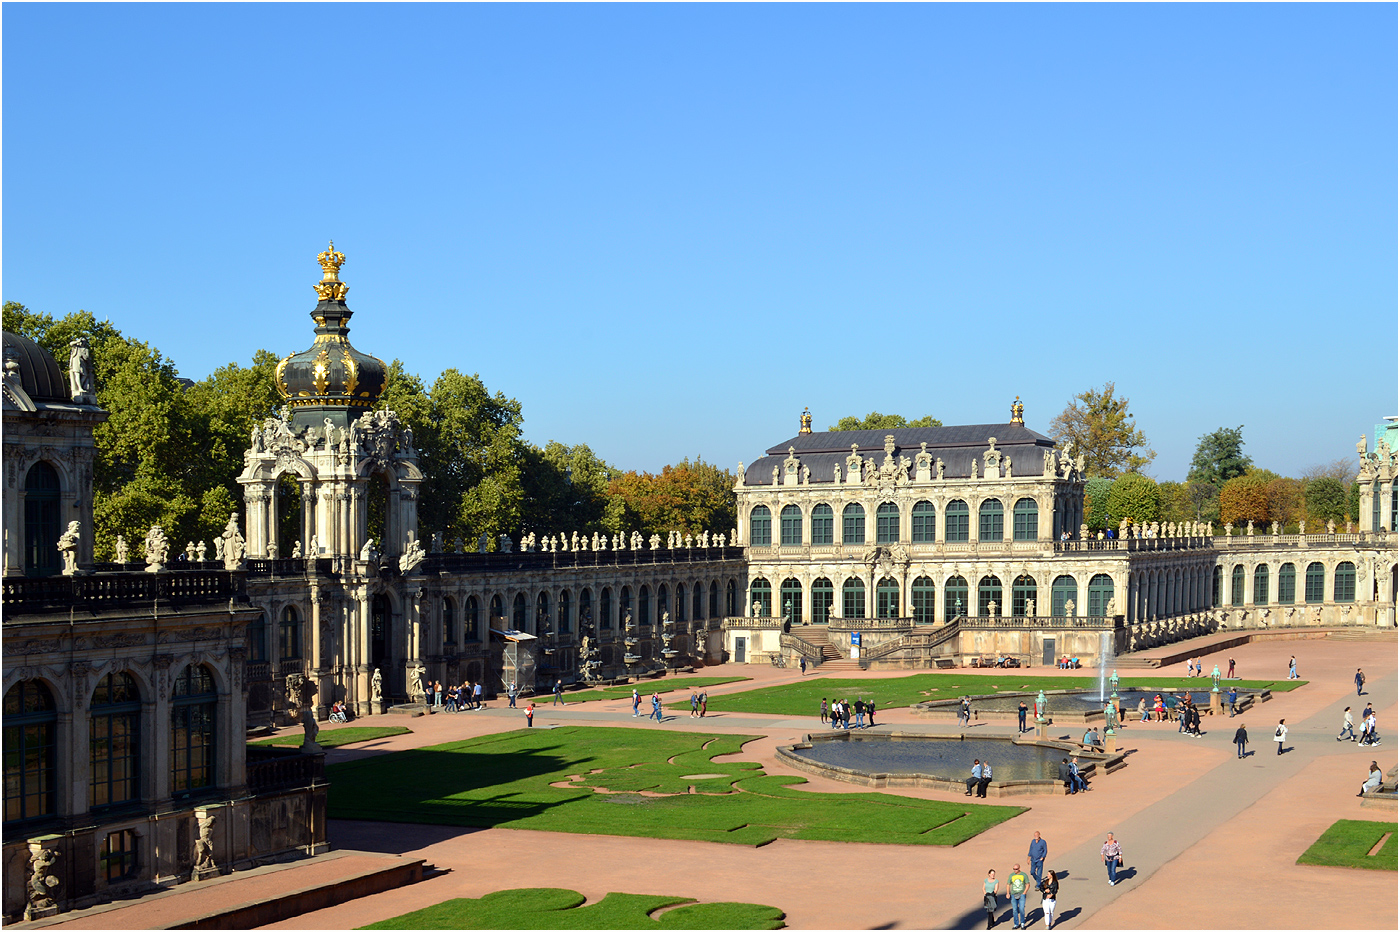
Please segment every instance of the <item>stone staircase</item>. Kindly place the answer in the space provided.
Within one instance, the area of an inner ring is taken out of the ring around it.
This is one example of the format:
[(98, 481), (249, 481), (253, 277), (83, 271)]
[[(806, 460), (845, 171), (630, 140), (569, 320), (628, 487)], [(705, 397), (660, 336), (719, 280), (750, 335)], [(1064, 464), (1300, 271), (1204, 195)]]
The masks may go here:
[(795, 626), (790, 630), (791, 635), (821, 650), (822, 661), (818, 669), (825, 671), (836, 670), (860, 670), (859, 662), (850, 659), (848, 655), (843, 655), (836, 646), (830, 643), (828, 632), (826, 626)]

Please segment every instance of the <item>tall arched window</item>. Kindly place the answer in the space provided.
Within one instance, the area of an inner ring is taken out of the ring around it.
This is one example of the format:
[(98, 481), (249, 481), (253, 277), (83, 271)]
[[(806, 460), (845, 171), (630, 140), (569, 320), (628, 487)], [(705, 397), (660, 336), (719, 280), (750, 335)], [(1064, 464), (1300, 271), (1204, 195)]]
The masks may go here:
[(4, 823), (9, 824), (46, 818), (55, 815), (57, 786), (56, 749), (57, 712), (53, 697), (47, 686), (37, 680), (24, 680), (13, 685), (5, 694), (3, 706)]
[(512, 611), (513, 615), (513, 627), (518, 630), (523, 632), (530, 633), (527, 629), (528, 620), (526, 599), (524, 593), (517, 593), (514, 598)]
[(1245, 569), (1242, 564), (1238, 564), (1233, 567), (1231, 575), (1231, 606), (1243, 606), (1245, 598)]
[(211, 670), (202, 665), (189, 665), (176, 677), (171, 716), (171, 789), (176, 795), (214, 786), (215, 780), (216, 721), (217, 695)]
[(1266, 564), (1260, 564), (1255, 567), (1253, 578), (1253, 595), (1252, 604), (1257, 605), (1268, 605), (1269, 571)]
[(877, 618), (897, 618), (900, 614), (900, 588), (898, 582), (892, 578), (886, 577), (878, 581), (876, 589), (876, 600)]
[(712, 581), (709, 588), (709, 618), (716, 618), (721, 617), (722, 613), (720, 608), (719, 589), (717, 581)]
[(811, 515), (811, 545), (816, 546), (830, 546), (833, 542), (833, 512), (830, 506), (821, 502), (813, 507)]
[(249, 626), (247, 638), (248, 642), (248, 661), (253, 662), (263, 662), (268, 659), (267, 654), (268, 625), (266, 613), (262, 612)]
[[(585, 587), (580, 593), (578, 613), (579, 631), (588, 633), (594, 621), (593, 614), (593, 597), (591, 589)], [(596, 628), (592, 633), (596, 634)]]
[(1324, 598), (1324, 588), (1325, 572), (1322, 562), (1313, 562), (1308, 565), (1305, 572), (1305, 602), (1310, 603), (1321, 603)]
[(1013, 539), (1019, 541), (1035, 541), (1038, 536), (1038, 506), (1034, 500), (1028, 497), (1019, 499), (1015, 504), (1013, 512)]
[(780, 513), (780, 542), (782, 546), (801, 546), (803, 542), (801, 509), (796, 505), (790, 504), (783, 507)]
[(300, 659), (302, 655), (302, 627), (299, 613), (295, 606), (287, 605), (282, 612), (279, 628), (279, 661)]
[(768, 580), (760, 577), (755, 579), (751, 582), (750, 605), (757, 603), (757, 615), (764, 617), (772, 617), (772, 587)]
[(794, 578), (788, 578), (781, 583), (779, 605), (783, 618), (789, 620), (795, 624), (800, 624), (803, 617), (803, 591), (801, 582)]
[(1334, 575), (1334, 596), (1333, 601), (1337, 603), (1349, 603), (1355, 601), (1356, 578), (1356, 571), (1354, 563), (1348, 561), (1339, 563), (1336, 568)]
[(1065, 617), (1069, 615), (1068, 602), (1072, 600), (1076, 603), (1075, 615), (1078, 614), (1078, 607), (1077, 583), (1073, 576), (1067, 575), (1060, 575), (1052, 583), (1052, 595), (1051, 614), (1055, 617)]
[(686, 588), (684, 584), (677, 584), (675, 604), (676, 608), (675, 616), (675, 620), (679, 622), (685, 622), (687, 609)]
[(1020, 575), (1013, 581), (1011, 615), (1021, 617), (1028, 615), (1028, 602), (1036, 599), (1037, 587), (1034, 578), (1028, 575)]
[(919, 501), (913, 506), (912, 513), (911, 539), (913, 543), (932, 543), (936, 541), (936, 512), (935, 507), (930, 501)]
[(966, 579), (960, 575), (949, 577), (944, 586), (945, 621), (950, 621), (959, 616), (966, 614), (970, 608), (968, 585)]
[(853, 577), (846, 580), (843, 586), (843, 617), (847, 619), (859, 619), (865, 617), (865, 587), (862, 580)]
[(735, 580), (732, 578), (727, 581), (725, 598), (726, 600), (726, 614), (731, 617), (739, 614), (737, 602), (739, 594), (739, 591)]
[(1211, 602), (1213, 607), (1220, 607), (1222, 604), (1223, 592), (1223, 567), (1217, 565), (1213, 568), (1212, 579), (1212, 597)]
[(611, 629), (613, 625), (612, 598), (613, 593), (611, 587), (604, 587), (600, 593), (599, 608), (600, 629)]
[(877, 543), (895, 543), (899, 541), (899, 510), (897, 504), (890, 502), (878, 505), (876, 518), (877, 524)]
[(560, 592), (558, 599), (557, 615), (558, 623), (558, 629), (561, 634), (568, 634), (572, 631), (571, 614), (571, 593), (566, 589)]
[(969, 528), (970, 512), (967, 503), (958, 499), (949, 502), (945, 508), (945, 542), (967, 542), (969, 538)]
[(1100, 573), (1091, 577), (1088, 587), (1088, 615), (1095, 617), (1106, 616), (1114, 594), (1114, 585), (1112, 579), (1109, 575)]
[(669, 590), (665, 584), (658, 586), (657, 593), (656, 619), (658, 624), (662, 623), (664, 617), (670, 610)]
[(456, 624), (453, 601), (450, 597), (443, 597), (441, 605), (442, 613), (443, 641), (445, 645), (456, 645)]
[(25, 478), (25, 572), (27, 576), (48, 576), (57, 574), (61, 568), (57, 544), (61, 535), (61, 488), (58, 472), (49, 464), (40, 460), (30, 468)]
[(979, 542), (994, 542), (1003, 540), (1003, 507), (1001, 501), (994, 499), (990, 499), (982, 502), (979, 508)]
[(550, 610), (550, 599), (547, 592), (541, 591), (537, 596), (534, 623), (535, 627), (533, 633), (542, 636), (552, 629)]
[(90, 807), (94, 809), (134, 802), (140, 799), (139, 777), (141, 696), (135, 679), (127, 672), (108, 673), (99, 683), (90, 702)]
[(771, 514), (768, 508), (762, 504), (753, 508), (750, 514), (750, 533), (749, 546), (771, 546)]
[(933, 580), (926, 576), (920, 576), (914, 580), (911, 595), (913, 617), (917, 624), (933, 624), (937, 621), (936, 590)]
[(641, 585), (638, 591), (638, 623), (643, 626), (650, 626), (652, 623), (651, 606), (651, 593), (648, 585)]
[(991, 614), (990, 608), (993, 601), (997, 603), (999, 613), (1005, 604), (1002, 597), (1003, 589), (1000, 579), (992, 574), (984, 577), (979, 581), (978, 596), (978, 616), (986, 616)]
[(705, 618), (703, 599), (703, 591), (702, 584), (697, 582), (692, 588), (692, 616), (694, 620), (698, 621)]
[(825, 578), (820, 578), (813, 581), (811, 589), (812, 605), (812, 619), (813, 623), (823, 624), (828, 622), (834, 601), (834, 587), (830, 580)]
[(1285, 563), (1280, 567), (1278, 577), (1278, 603), (1282, 605), (1290, 605), (1294, 603), (1296, 596), (1296, 570), (1293, 563)]
[(370, 602), (371, 612), (370, 622), (371, 644), (371, 666), (381, 667), (388, 655), (388, 634), (391, 616), (391, 606), (387, 596), (381, 593), (374, 595)]
[(476, 596), (470, 596), (466, 599), (464, 614), (464, 624), (465, 640), (471, 642), (480, 640), (479, 615), (479, 604)]
[(843, 545), (865, 544), (865, 513), (863, 507), (857, 503), (850, 503), (843, 510)]

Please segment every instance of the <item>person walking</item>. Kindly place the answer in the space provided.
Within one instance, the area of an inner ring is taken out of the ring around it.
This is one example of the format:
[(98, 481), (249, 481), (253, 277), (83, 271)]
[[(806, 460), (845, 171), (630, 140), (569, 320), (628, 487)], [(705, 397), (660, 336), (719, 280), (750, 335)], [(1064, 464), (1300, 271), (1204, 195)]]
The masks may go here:
[(1363, 695), (1363, 688), (1366, 678), (1360, 667), (1358, 668), (1355, 675), (1354, 679), (1357, 690), (1357, 695), (1359, 696)]
[(1048, 847), (1038, 831), (1033, 834), (1027, 855), (1030, 866), (1031, 874), (1034, 878), (1038, 888), (1043, 878), (1043, 866), (1048, 853)]
[(802, 656), (799, 662), (800, 672), (802, 676), (805, 676), (806, 666), (807, 668), (807, 662), (805, 656)]
[(824, 696), (821, 700), (820, 717), (821, 724), (828, 724), (828, 707), (827, 700)]
[(1248, 737), (1245, 725), (1241, 724), (1237, 729), (1233, 739), (1237, 749), (1237, 759), (1245, 759), (1247, 755), (1245, 749), (1248, 742)]
[(1046, 929), (1052, 929), (1059, 885), (1056, 873), (1052, 869), (1038, 885), (1040, 891), (1042, 895), (1042, 909), (1045, 917)]
[(1237, 688), (1232, 684), (1227, 692), (1230, 709), (1230, 717), (1235, 717), (1237, 713)]
[(1115, 839), (1113, 833), (1109, 832), (1101, 850), (1102, 859), (1107, 869), (1109, 885), (1116, 885), (1117, 879), (1117, 872), (1122, 864), (1122, 851), (1121, 846)]
[(1286, 727), (1284, 719), (1280, 719), (1278, 726), (1277, 726), (1273, 740), (1277, 745), (1277, 755), (1284, 753), (1284, 746), (1288, 731)]
[(478, 710), (484, 708), (482, 693), (482, 683), (479, 681), (472, 686), (473, 694), (473, 709)]
[(508, 687), (507, 694), (508, 696), (509, 708), (517, 708), (517, 702), (518, 688), (516, 682), (511, 682)]
[(632, 713), (633, 717), (639, 717), (640, 698), (638, 690), (634, 687), (632, 694), (632, 705), (633, 709)]
[(1353, 742), (1357, 740), (1354, 729), (1354, 722), (1350, 705), (1344, 711), (1342, 727), (1341, 731), (1337, 737), (1338, 742), (1345, 739)]
[(1017, 709), (1018, 715), (1018, 733), (1024, 733), (1027, 729), (1027, 718), (1028, 706), (1023, 698), (1019, 704)]
[(1288, 679), (1298, 679), (1297, 665), (1296, 656), (1290, 656)]
[(980, 783), (982, 776), (982, 765), (979, 759), (974, 759), (974, 764), (971, 770), (971, 776), (965, 782), (967, 789), (965, 793), (966, 796), (972, 796), (974, 788)]
[(700, 717), (704, 718), (707, 711), (707, 703), (708, 699), (707, 692), (702, 691), (700, 695)]
[(1030, 879), (1021, 869), (1017, 863), (1007, 880), (1007, 892), (1011, 902), (1013, 929), (1022, 929), (1024, 925), (1027, 893), (1030, 885)]
[(1234, 658), (1228, 658), (1228, 664), (1227, 679), (1235, 679), (1235, 662)]
[(1198, 679), (1203, 676), (1201, 659), (1198, 656), (1195, 661), (1195, 675)]
[(690, 717), (698, 717), (698, 692), (693, 689), (690, 698)]
[(527, 727), (532, 727), (533, 725), (534, 706), (532, 701), (528, 703), (525, 711), (527, 723)]
[(994, 869), (988, 871), (987, 877), (983, 882), (983, 907), (987, 916), (987, 930), (995, 927), (995, 915), (998, 905), (997, 897), (999, 884), (996, 877), (996, 873)]
[(970, 725), (970, 697), (964, 696), (961, 701), (959, 709), (959, 717), (961, 724), (965, 727)]
[(867, 727), (873, 727), (876, 725), (875, 718), (875, 714), (876, 708), (875, 703), (871, 700), (866, 700), (867, 723)]
[(562, 697), (562, 680), (557, 678), (553, 689), (554, 705), (563, 705), (564, 703)]
[(663, 720), (662, 710), (658, 694), (654, 692), (651, 698), (652, 710), (652, 714), (649, 718), (654, 716), (660, 724)]

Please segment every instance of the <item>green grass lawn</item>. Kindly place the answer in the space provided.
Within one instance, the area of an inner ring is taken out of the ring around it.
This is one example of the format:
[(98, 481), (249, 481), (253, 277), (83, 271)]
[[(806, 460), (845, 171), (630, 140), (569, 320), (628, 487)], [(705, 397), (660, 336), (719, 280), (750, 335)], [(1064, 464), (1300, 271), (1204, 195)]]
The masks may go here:
[[(785, 914), (774, 907), (741, 903), (699, 903), (687, 897), (609, 893), (599, 902), (584, 907), (585, 897), (574, 891), (557, 888), (530, 888), (493, 892), (478, 899), (458, 898), (363, 927), (367, 929), (688, 929), (783, 929)], [(653, 917), (655, 911), (679, 904), (694, 904), (678, 906)]]
[[(711, 677), (694, 677), (682, 680), (668, 678), (652, 681), (643, 681), (634, 685), (601, 688), (564, 693), (563, 697), (567, 705), (575, 702), (630, 698), (633, 687), (644, 697), (657, 693), (664, 693), (680, 690), (699, 690), (718, 685), (749, 680), (746, 676), (715, 676)], [(537, 704), (547, 704), (553, 701), (552, 693), (547, 690), (532, 697)]]
[[(766, 775), (757, 763), (717, 759), (735, 753), (755, 737), (674, 732), (658, 724), (654, 729), (567, 726), (519, 730), (327, 766), (330, 817), (339, 818), (728, 842), (758, 846), (780, 838), (909, 844), (956, 845), (1026, 810), (1022, 807), (923, 800), (872, 792), (826, 794), (793, 789), (805, 779)], [(574, 774), (582, 779), (556, 787)], [(673, 795), (643, 796), (641, 791)]]
[[(323, 730), (318, 733), (316, 740), (324, 749), (386, 737), (410, 733), (412, 729), (402, 726), (380, 726), (378, 727), (350, 727), (333, 730)], [(249, 742), (254, 745), (301, 746), (305, 737), (300, 730), (286, 734)]]
[[(905, 677), (884, 679), (842, 679), (812, 678), (794, 683), (713, 697), (709, 701), (709, 710), (766, 714), (819, 715), (821, 698), (841, 698), (873, 700), (878, 708), (906, 707), (919, 702), (1005, 692), (1098, 688), (1098, 676), (1049, 677), (1009, 672), (998, 676), (951, 673), (913, 674)], [(1150, 678), (1134, 676), (1120, 678), (1119, 689), (1143, 688), (1157, 690), (1210, 689), (1210, 678)], [(1253, 680), (1233, 682), (1241, 689), (1270, 688), (1277, 691), (1292, 690), (1307, 680), (1279, 681)], [(668, 708), (688, 708), (688, 702), (668, 704)]]
[[(1334, 822), (1296, 861), (1300, 864), (1332, 866), (1396, 871), (1399, 862), (1395, 822), (1344, 820)], [(1388, 831), (1390, 836), (1376, 855), (1367, 855)]]

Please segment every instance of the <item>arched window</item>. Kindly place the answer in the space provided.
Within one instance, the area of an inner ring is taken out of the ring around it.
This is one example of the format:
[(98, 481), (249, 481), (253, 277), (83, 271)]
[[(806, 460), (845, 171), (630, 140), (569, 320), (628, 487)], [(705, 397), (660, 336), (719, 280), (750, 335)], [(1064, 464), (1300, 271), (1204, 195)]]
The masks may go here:
[(658, 586), (657, 593), (656, 620), (660, 625), (670, 610), (669, 591), (667, 586), (663, 584)]
[(726, 590), (726, 614), (731, 617), (739, 614), (737, 602), (738, 596), (738, 588), (735, 580), (731, 578), (727, 581)]
[(24, 680), (14, 685), (6, 692), (3, 704), (4, 820), (6, 824), (46, 818), (55, 815), (57, 781), (56, 754), (57, 711), (52, 694), (44, 684), (35, 680)]
[(937, 615), (936, 600), (936, 589), (932, 579), (926, 576), (922, 576), (915, 579), (912, 588), (911, 596), (913, 616), (916, 624), (932, 624), (936, 622)]
[(949, 502), (945, 508), (945, 532), (944, 537), (946, 542), (965, 542), (969, 540), (969, 529), (970, 513), (967, 503), (961, 500), (954, 500)]
[(489, 608), (488, 620), (488, 624), (498, 624), (503, 630), (507, 625), (507, 620), (505, 614), (503, 596), (499, 593), (492, 596)]
[(279, 628), (279, 660), (296, 660), (302, 657), (302, 628), (300, 616), (295, 606), (287, 605), (282, 612)]
[(1091, 577), (1088, 587), (1088, 615), (1095, 617), (1106, 616), (1114, 595), (1114, 585), (1112, 579), (1109, 575), (1100, 573)]
[(1231, 575), (1231, 602), (1232, 606), (1243, 606), (1245, 598), (1244, 588), (1245, 584), (1245, 569), (1242, 564), (1238, 564), (1233, 567)]
[(811, 542), (813, 546), (830, 546), (833, 542), (833, 511), (829, 505), (823, 503), (813, 506), (811, 517)]
[(1034, 500), (1028, 497), (1019, 499), (1015, 504), (1013, 511), (1013, 539), (1019, 541), (1035, 541), (1038, 536), (1038, 506)]
[(1028, 602), (1036, 600), (1037, 588), (1034, 578), (1028, 575), (1020, 575), (1013, 581), (1011, 615), (1021, 617), (1029, 615)]
[(522, 593), (517, 593), (514, 598), (512, 611), (513, 615), (513, 626), (516, 630), (529, 633), (527, 630), (527, 607), (525, 595)]
[(850, 503), (843, 510), (843, 545), (865, 544), (865, 514), (863, 506), (857, 503)]
[(1078, 614), (1078, 604), (1077, 583), (1073, 576), (1067, 575), (1060, 575), (1052, 583), (1052, 617), (1065, 617), (1071, 614), (1068, 608), (1068, 602), (1072, 601), (1076, 603), (1075, 614)]
[(1001, 501), (994, 499), (990, 499), (982, 502), (979, 508), (979, 542), (994, 542), (1003, 540), (1003, 507)]
[(466, 599), (464, 614), (464, 626), (465, 640), (471, 642), (480, 641), (479, 614), (479, 604), (476, 596), (471, 596)]
[(876, 601), (877, 617), (884, 618), (898, 618), (900, 613), (900, 587), (896, 580), (886, 577), (878, 581), (876, 589)]
[(1269, 571), (1266, 564), (1260, 564), (1255, 567), (1253, 578), (1253, 594), (1252, 605), (1268, 605)]
[(1322, 603), (1324, 596), (1324, 586), (1325, 572), (1322, 562), (1313, 562), (1308, 565), (1305, 572), (1305, 602), (1310, 603)]
[(801, 546), (803, 542), (802, 535), (802, 517), (801, 510), (797, 505), (789, 504), (780, 511), (780, 542), (782, 546)]
[(558, 599), (557, 615), (558, 623), (558, 629), (561, 634), (568, 634), (572, 631), (571, 616), (571, 593), (566, 589), (560, 592)]
[(599, 607), (600, 627), (603, 629), (613, 629), (612, 597), (612, 592), (611, 587), (604, 587), (600, 595)]
[(899, 510), (897, 504), (890, 502), (878, 505), (876, 518), (877, 526), (877, 543), (895, 543), (899, 541)]
[(771, 546), (771, 514), (768, 508), (762, 504), (753, 508), (750, 514), (750, 533), (749, 546)]
[(1223, 587), (1223, 567), (1217, 565), (1213, 568), (1212, 579), (1212, 607), (1221, 607), (1223, 595), (1222, 591)]
[(919, 501), (912, 508), (912, 519), (911, 538), (913, 543), (932, 543), (936, 541), (936, 514), (935, 507), (930, 501)]
[(456, 645), (456, 623), (453, 602), (450, 597), (443, 597), (441, 606), (442, 613), (443, 641), (445, 645)]
[(643, 585), (639, 587), (638, 596), (638, 623), (642, 626), (649, 626), (652, 624), (651, 607), (651, 593), (648, 585)]
[(772, 617), (772, 588), (768, 580), (760, 577), (755, 579), (751, 582), (750, 607), (757, 603), (756, 615), (763, 617)]
[(213, 786), (215, 781), (216, 720), (217, 695), (211, 670), (202, 665), (189, 665), (176, 677), (171, 716), (171, 793), (182, 794)]
[(381, 593), (372, 597), (371, 604), (370, 631), (371, 635), (371, 665), (377, 667), (383, 664), (388, 655), (388, 634), (391, 616), (391, 606), (387, 596)]
[(31, 467), (25, 479), (25, 575), (30, 576), (48, 576), (57, 574), (61, 568), (57, 546), (61, 533), (61, 490), (58, 472), (49, 464), (40, 460)]
[(1278, 577), (1278, 603), (1284, 605), (1290, 605), (1294, 603), (1296, 596), (1296, 570), (1293, 563), (1285, 563), (1280, 567)]
[(1339, 563), (1336, 568), (1334, 575), (1334, 596), (1333, 601), (1337, 603), (1349, 603), (1355, 601), (1356, 578), (1356, 571), (1354, 563), (1348, 561)]
[(140, 799), (139, 777), (141, 696), (135, 679), (127, 672), (108, 673), (99, 683), (90, 702), (90, 807), (94, 809), (134, 802)]
[(267, 653), (268, 626), (266, 612), (260, 614), (248, 627), (248, 661), (253, 662), (263, 662), (268, 659)]
[(584, 588), (580, 594), (578, 614), (579, 628), (580, 632), (595, 633), (591, 630), (593, 621), (592, 592), (590, 588)]
[(834, 587), (830, 580), (825, 578), (814, 580), (811, 587), (812, 607), (812, 623), (823, 624), (828, 622), (834, 601)]
[(979, 582), (978, 595), (978, 616), (987, 616), (991, 614), (991, 605), (993, 601), (997, 603), (999, 615), (1003, 609), (1004, 601), (1002, 597), (1003, 589), (1000, 579), (993, 575), (983, 577)]
[(865, 587), (862, 580), (853, 577), (846, 580), (843, 586), (843, 618), (850, 619), (859, 619), (865, 617)]
[(719, 589), (717, 581), (712, 581), (709, 590), (709, 618), (716, 618), (721, 617), (719, 594)]
[(950, 621), (959, 616), (966, 614), (970, 606), (968, 586), (966, 579), (960, 575), (949, 577), (944, 586), (945, 621)]
[(697, 621), (702, 620), (706, 617), (704, 611), (703, 589), (701, 584), (697, 582), (692, 588), (692, 618)]
[(801, 582), (794, 578), (788, 578), (781, 583), (779, 606), (783, 618), (790, 621), (794, 624), (800, 624), (803, 617), (803, 590)]
[(542, 591), (537, 595), (533, 634), (542, 636), (552, 629), (550, 610), (550, 599), (547, 592)]
[(684, 584), (677, 584), (675, 604), (676, 605), (675, 620), (679, 622), (685, 622), (687, 609), (686, 590)]

